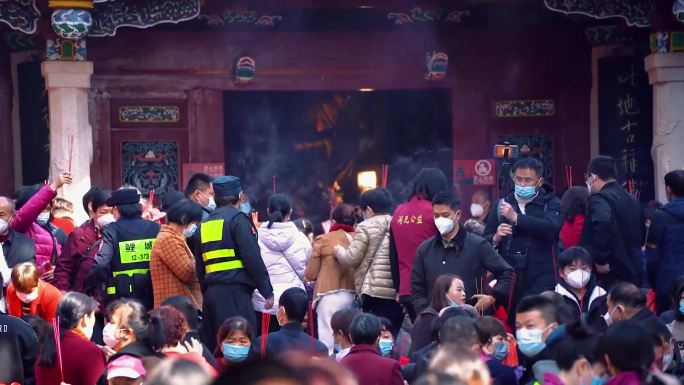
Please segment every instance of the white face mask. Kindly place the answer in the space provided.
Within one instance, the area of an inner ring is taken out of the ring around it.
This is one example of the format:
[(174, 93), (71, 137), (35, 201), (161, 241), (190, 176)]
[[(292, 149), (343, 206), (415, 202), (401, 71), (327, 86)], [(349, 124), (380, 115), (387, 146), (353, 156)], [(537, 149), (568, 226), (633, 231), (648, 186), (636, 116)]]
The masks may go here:
[(103, 228), (107, 225), (116, 221), (116, 220), (113, 214), (109, 213), (98, 217), (96, 220), (97, 225), (101, 228)]
[(586, 286), (591, 278), (591, 274), (581, 269), (578, 269), (566, 275), (565, 280), (570, 286), (576, 289), (580, 289)]
[(28, 294), (20, 292), (16, 292), (17, 296), (21, 302), (28, 304), (34, 301), (38, 298), (38, 290), (36, 287), (32, 292)]
[(39, 224), (44, 226), (45, 225), (48, 223), (50, 217), (50, 213), (49, 211), (47, 212), (41, 212), (37, 217), (36, 222)]
[(483, 206), (479, 204), (473, 203), (470, 208), (471, 216), (474, 217), (478, 218), (484, 214), (484, 210)]
[(440, 217), (436, 219), (435, 220), (435, 224), (440, 234), (445, 235), (451, 232), (454, 228), (454, 220), (450, 218)]
[(117, 331), (117, 326), (111, 323), (107, 323), (103, 329), (103, 341), (105, 345), (112, 349), (120, 342), (115, 336)]
[(0, 234), (5, 234), (7, 233), (9, 228), (9, 224), (6, 220), (2, 219), (0, 219)]

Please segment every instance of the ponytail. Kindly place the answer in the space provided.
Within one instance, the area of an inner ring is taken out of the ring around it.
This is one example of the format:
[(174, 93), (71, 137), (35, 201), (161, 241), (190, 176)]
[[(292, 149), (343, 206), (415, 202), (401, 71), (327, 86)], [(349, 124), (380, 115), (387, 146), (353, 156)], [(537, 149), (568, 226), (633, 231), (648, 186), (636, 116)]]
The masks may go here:
[(269, 221), (266, 228), (271, 228), (274, 223), (279, 222), (283, 222), (285, 217), (291, 212), (292, 207), (292, 203), (290, 199), (287, 195), (283, 194), (275, 194), (270, 197), (268, 204)]

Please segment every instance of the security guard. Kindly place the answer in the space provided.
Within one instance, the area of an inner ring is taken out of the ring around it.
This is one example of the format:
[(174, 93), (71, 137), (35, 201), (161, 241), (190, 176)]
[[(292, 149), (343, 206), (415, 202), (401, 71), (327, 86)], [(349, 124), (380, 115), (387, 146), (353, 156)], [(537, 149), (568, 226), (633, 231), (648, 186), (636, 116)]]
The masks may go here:
[(250, 219), (238, 209), (240, 203), (241, 187), (240, 179), (233, 176), (221, 176), (213, 180), (213, 186), (217, 208), (202, 223), (199, 230), (200, 236), (199, 250), (195, 252), (197, 271), (203, 290), (203, 309), (202, 330), (203, 340), (210, 350), (214, 351), (217, 332), (221, 324), (228, 318), (234, 316), (241, 316), (247, 319), (256, 331), (256, 317), (250, 300), (255, 289), (267, 300), (266, 309), (273, 307), (273, 291), (265, 265), (261, 257), (256, 235), (256, 231)]
[(133, 298), (139, 300), (146, 308), (151, 309), (153, 305), (153, 293), (151, 280), (149, 272), (149, 263), (152, 247), (160, 229), (160, 225), (154, 222), (142, 219), (142, 206), (140, 202), (140, 196), (135, 189), (121, 189), (113, 192), (110, 198), (106, 201), (107, 205), (113, 207), (113, 214), (117, 221), (106, 226), (103, 231), (103, 242), (85, 282), (85, 292), (91, 295), (105, 282), (105, 303), (121, 298)]

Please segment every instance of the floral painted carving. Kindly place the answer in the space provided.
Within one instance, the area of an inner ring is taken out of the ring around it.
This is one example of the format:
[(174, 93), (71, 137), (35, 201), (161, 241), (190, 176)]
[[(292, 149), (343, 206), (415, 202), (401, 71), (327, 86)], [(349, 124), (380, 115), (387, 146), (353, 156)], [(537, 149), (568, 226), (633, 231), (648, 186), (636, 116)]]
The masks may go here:
[(659, 53), (680, 52), (684, 51), (684, 31), (672, 31), (670, 32), (659, 32), (651, 33), (650, 38), (650, 48), (652, 53)]
[(255, 67), (255, 61), (253, 58), (246, 56), (239, 58), (236, 63), (235, 68), (235, 76), (234, 80), (235, 84), (248, 84), (252, 82), (254, 78), (256, 70)]
[(87, 35), (88, 31), (92, 24), (92, 18), (90, 12), (84, 9), (56, 9), (51, 16), (51, 22), (53, 30), (60, 36), (67, 39), (82, 39)]
[(220, 15), (209, 15), (203, 14), (198, 17), (201, 20), (205, 20), (208, 26), (225, 26), (235, 24), (252, 24), (256, 26), (267, 27), (275, 26), (276, 22), (282, 21), (282, 16), (278, 15), (259, 15), (258, 11), (250, 10), (238, 11), (226, 10)]
[(168, 106), (128, 106), (124, 105), (119, 107), (118, 113), (119, 121), (122, 123), (152, 123), (156, 124), (161, 123), (176, 123), (180, 121), (180, 108), (177, 106), (166, 105)]
[(448, 65), (448, 55), (443, 52), (433, 52), (427, 54), (426, 59), (426, 64), (427, 68), (426, 79), (429, 80), (441, 80), (445, 78), (447, 73)]
[(495, 102), (495, 113), (496, 117), (501, 118), (526, 117), (542, 117), (553, 116), (555, 113), (555, 105), (553, 100), (549, 99), (543, 99), (539, 100), (517, 100), (499, 101)]
[(97, 2), (92, 10), (93, 24), (89, 33), (90, 36), (114, 36), (118, 28), (123, 27), (146, 28), (163, 23), (177, 23), (196, 18), (200, 11), (200, 0), (151, 0), (142, 5), (130, 0), (118, 0), (109, 2)]
[(394, 12), (388, 13), (388, 19), (393, 20), (395, 25), (404, 25), (417, 22), (436, 22), (443, 21), (446, 23), (461, 23), (464, 16), (470, 15), (470, 11), (464, 10), (451, 11), (445, 18), (444, 16), (445, 12), (442, 8), (426, 9), (419, 7), (415, 7), (405, 12)]
[(32, 34), (36, 32), (37, 26), (37, 22), (41, 16), (40, 12), (36, 6), (36, 0), (5, 0), (0, 2), (0, 22), (7, 24), (11, 28), (27, 34)]
[(650, 26), (649, 16), (654, 7), (654, 0), (574, 0), (570, 1), (566, 0), (544, 0), (545, 4), (548, 9), (566, 14), (579, 14), (598, 19), (617, 17), (624, 19), (629, 26), (645, 27)]

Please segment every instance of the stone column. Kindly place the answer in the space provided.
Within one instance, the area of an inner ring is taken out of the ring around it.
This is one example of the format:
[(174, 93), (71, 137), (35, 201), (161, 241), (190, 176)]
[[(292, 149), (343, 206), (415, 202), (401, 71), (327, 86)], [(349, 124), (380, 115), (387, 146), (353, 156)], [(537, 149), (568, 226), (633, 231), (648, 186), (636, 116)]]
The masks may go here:
[(62, 171), (71, 169), (73, 176), (73, 184), (69, 186), (64, 186), (60, 192), (60, 196), (72, 202), (74, 206), (74, 220), (78, 225), (87, 219), (87, 215), (82, 206), (82, 197), (91, 188), (90, 167), (92, 162), (93, 150), (92, 129), (89, 121), (88, 104), (88, 92), (90, 88), (90, 79), (93, 72), (93, 63), (88, 62), (46, 61), (42, 65), (42, 72), (48, 92), (49, 108), (50, 142), (50, 179), (54, 178)]
[(684, 111), (682, 107), (684, 103), (684, 53), (655, 53), (645, 57), (645, 68), (649, 75), (649, 81), (653, 88), (653, 138), (652, 155), (654, 163), (654, 169), (656, 192), (656, 199), (662, 202), (666, 202), (665, 189), (663, 179), (665, 174), (672, 170), (684, 168)]

